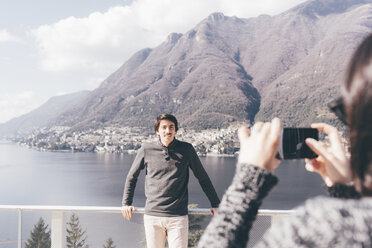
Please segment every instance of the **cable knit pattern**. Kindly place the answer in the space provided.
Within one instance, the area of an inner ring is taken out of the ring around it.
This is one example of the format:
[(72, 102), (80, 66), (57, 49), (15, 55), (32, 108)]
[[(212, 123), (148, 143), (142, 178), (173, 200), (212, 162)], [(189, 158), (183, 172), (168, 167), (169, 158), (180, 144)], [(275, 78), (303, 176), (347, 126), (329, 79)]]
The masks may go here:
[(327, 187), (326, 189), (329, 195), (330, 196), (336, 198), (358, 199), (362, 198), (361, 197), (361, 195), (357, 192), (353, 186), (346, 185), (342, 184), (336, 184), (331, 187)]
[[(282, 219), (279, 223), (274, 224), (271, 229), (266, 232), (263, 238), (255, 247), (317, 247), (321, 248), (338, 247), (372, 247), (372, 198), (352, 199), (340, 199), (321, 196), (307, 201), (291, 215)], [(217, 215), (212, 219), (200, 241), (198, 247), (246, 247), (250, 230), (255, 219), (262, 200), (277, 182), (277, 178), (263, 169), (254, 166), (238, 165), (236, 174), (231, 185), (226, 192), (221, 203)], [(358, 193), (349, 186), (343, 185), (335, 185), (327, 190), (334, 196), (355, 198), (359, 197)]]
[(261, 204), (262, 200), (276, 183), (278, 182), (278, 178), (264, 169), (250, 165), (242, 164), (238, 164), (232, 184), (227, 190), (222, 200), (217, 214), (212, 219), (199, 243), (198, 247), (245, 247), (248, 239), (248, 233), (256, 217), (258, 209)]
[(322, 196), (306, 201), (304, 205), (296, 209), (295, 213), (278, 223), (274, 224), (270, 230), (265, 233), (264, 237), (256, 247), (314, 247), (321, 248), (344, 247), (350, 248), (355, 247), (372, 247), (372, 199), (364, 198), (361, 200), (331, 198)]

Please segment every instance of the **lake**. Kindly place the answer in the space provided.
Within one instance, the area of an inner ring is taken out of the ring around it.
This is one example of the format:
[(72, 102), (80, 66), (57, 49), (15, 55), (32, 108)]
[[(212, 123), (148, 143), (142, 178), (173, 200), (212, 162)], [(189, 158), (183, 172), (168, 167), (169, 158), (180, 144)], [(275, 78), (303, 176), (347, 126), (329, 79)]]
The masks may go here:
[[(126, 154), (91, 153), (47, 152), (38, 151), (7, 142), (0, 142), (0, 205), (63, 205), (86, 206), (121, 206), (121, 201), (125, 179), (135, 156)], [(297, 160), (283, 162), (276, 171), (280, 181), (278, 185), (264, 202), (262, 209), (291, 209), (310, 197), (323, 194), (322, 181), (318, 175), (309, 173), (305, 170), (303, 161)], [(87, 241), (91, 248), (102, 247), (107, 237), (112, 237), (118, 248), (125, 247), (142, 247), (138, 242), (144, 239), (141, 215), (135, 215), (130, 222), (124, 220), (120, 214), (91, 214), (79, 213), (80, 222), (88, 237)], [(201, 160), (213, 183), (220, 198), (231, 182), (235, 171), (236, 157), (202, 157)], [(7, 247), (18, 247), (14, 242), (17, 238), (17, 212), (0, 212), (0, 248)], [(189, 203), (195, 203), (204, 208), (210, 208), (209, 203), (200, 186), (190, 171), (189, 192)], [(26, 212), (23, 219), (23, 239), (28, 239), (33, 226), (37, 221), (39, 217), (43, 217), (49, 225), (51, 214)], [(134, 199), (134, 206), (143, 207), (145, 203), (144, 188), (144, 173), (141, 173), (136, 189)], [(67, 214), (66, 221), (71, 214)]]

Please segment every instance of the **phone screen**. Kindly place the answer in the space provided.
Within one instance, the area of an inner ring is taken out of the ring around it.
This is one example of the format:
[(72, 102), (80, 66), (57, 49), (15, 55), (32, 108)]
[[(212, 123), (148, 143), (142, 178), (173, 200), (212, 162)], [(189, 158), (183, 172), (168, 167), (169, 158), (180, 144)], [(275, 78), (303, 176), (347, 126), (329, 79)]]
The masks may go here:
[(282, 142), (279, 150), (279, 154), (281, 158), (286, 159), (294, 159), (311, 158), (315, 158), (318, 156), (305, 144), (305, 139), (310, 137), (314, 139), (319, 140), (319, 135), (317, 129), (309, 128), (283, 128), (282, 138)]

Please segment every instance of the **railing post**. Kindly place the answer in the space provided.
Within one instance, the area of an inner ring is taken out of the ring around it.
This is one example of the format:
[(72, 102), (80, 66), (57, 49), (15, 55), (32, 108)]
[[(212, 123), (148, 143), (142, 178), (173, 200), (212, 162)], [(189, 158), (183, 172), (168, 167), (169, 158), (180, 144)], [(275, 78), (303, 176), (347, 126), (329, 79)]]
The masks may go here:
[(18, 245), (18, 248), (22, 248), (22, 210), (20, 209), (18, 209), (18, 243), (17, 241)]
[(271, 216), (271, 226), (275, 223), (279, 222), (283, 217), (282, 215), (275, 215), (275, 214)]
[(64, 246), (64, 240), (65, 220), (65, 212), (61, 211), (54, 211), (56, 212), (52, 212), (51, 231), (51, 248), (63, 248)]

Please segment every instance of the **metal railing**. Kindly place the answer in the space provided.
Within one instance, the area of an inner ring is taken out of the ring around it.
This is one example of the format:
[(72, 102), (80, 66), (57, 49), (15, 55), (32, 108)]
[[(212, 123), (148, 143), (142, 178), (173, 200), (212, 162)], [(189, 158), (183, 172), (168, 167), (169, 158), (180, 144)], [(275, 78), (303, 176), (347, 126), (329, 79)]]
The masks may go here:
[[(65, 224), (66, 224), (65, 217), (66, 212), (74, 212), (97, 213), (121, 213), (121, 207), (111, 207), (89, 206), (67, 206), (25, 205), (0, 205), (0, 211), (18, 211), (18, 229), (17, 240), (18, 248), (22, 248), (22, 216), (23, 212), (52, 212), (51, 223), (51, 248), (63, 248)], [(291, 213), (293, 210), (258, 210), (258, 216), (269, 216), (271, 219), (271, 223), (274, 223), (283, 217)], [(210, 209), (204, 208), (189, 208), (189, 214), (194, 215), (209, 215)], [(135, 208), (135, 214), (144, 214), (144, 208)]]

